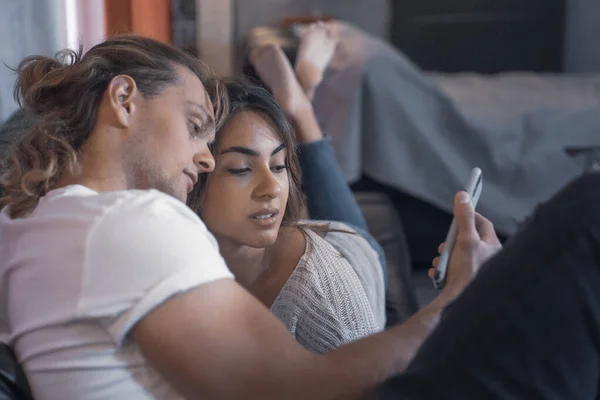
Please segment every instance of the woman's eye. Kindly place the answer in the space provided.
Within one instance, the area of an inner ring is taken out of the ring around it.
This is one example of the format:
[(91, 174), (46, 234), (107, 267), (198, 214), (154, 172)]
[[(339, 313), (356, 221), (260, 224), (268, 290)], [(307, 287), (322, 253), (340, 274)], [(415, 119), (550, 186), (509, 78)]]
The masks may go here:
[(250, 171), (250, 168), (243, 168), (235, 169), (231, 168), (233, 169), (228, 169), (228, 172), (235, 175), (241, 175)]
[(286, 165), (279, 165), (277, 166), (272, 167), (272, 168), (273, 171), (279, 173), (284, 171), (288, 169), (288, 166)]

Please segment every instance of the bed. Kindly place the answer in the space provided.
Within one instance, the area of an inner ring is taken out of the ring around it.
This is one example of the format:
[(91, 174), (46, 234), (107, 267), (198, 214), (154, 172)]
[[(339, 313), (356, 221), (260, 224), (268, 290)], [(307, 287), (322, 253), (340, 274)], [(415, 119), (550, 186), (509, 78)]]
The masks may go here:
[[(416, 266), (428, 266), (444, 236), (451, 218), (450, 211), (454, 192), (461, 187), (471, 167), (478, 164), (484, 170), (484, 191), (479, 210), (491, 218), (502, 237), (509, 237), (536, 207), (574, 177), (600, 166), (600, 74), (561, 75), (564, 1), (535, 1), (525, 4), (513, 1), (485, 2), (445, 2), (444, 10), (435, 10), (442, 2), (427, 1), (412, 10), (400, 7), (394, 11), (405, 15), (392, 25), (392, 43), (402, 51), (347, 24), (342, 24), (342, 38), (322, 86), (317, 90), (314, 106), (324, 131), (333, 137), (339, 161), (356, 191), (384, 192), (402, 218), (412, 259)], [(272, 30), (293, 62), (296, 42), (286, 30)], [(242, 56), (243, 71), (249, 75), (253, 74)], [(247, 46), (261, 40), (251, 36)], [(262, 38), (268, 35), (263, 27)], [(478, 38), (468, 42), (465, 37)], [(488, 11), (479, 8), (484, 3)]]

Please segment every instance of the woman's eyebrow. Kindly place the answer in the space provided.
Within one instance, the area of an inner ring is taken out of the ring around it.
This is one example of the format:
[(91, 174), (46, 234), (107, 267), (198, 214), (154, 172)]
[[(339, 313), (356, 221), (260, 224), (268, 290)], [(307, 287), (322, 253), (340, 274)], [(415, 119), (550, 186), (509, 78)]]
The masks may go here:
[(282, 150), (285, 149), (285, 145), (284, 144), (280, 144), (271, 154), (271, 156), (273, 156)]
[[(261, 155), (257, 151), (246, 147), (240, 146), (233, 146), (220, 152), (220, 154), (233, 153), (238, 153), (254, 157), (258, 157)], [(272, 151), (271, 156), (273, 156), (282, 150), (286, 148), (284, 144), (280, 144), (277, 148)]]
[(238, 153), (254, 157), (258, 157), (260, 154), (254, 150), (253, 150), (249, 148), (238, 146), (233, 146), (220, 152), (220, 154), (233, 153)]

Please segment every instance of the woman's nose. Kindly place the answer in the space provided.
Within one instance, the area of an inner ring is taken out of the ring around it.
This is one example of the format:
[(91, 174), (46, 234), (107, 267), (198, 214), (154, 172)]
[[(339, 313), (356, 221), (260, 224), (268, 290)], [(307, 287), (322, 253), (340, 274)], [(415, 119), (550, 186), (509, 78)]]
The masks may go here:
[(255, 196), (260, 197), (274, 198), (278, 197), (281, 191), (281, 185), (271, 171), (269, 169), (269, 172), (265, 172), (255, 189)]

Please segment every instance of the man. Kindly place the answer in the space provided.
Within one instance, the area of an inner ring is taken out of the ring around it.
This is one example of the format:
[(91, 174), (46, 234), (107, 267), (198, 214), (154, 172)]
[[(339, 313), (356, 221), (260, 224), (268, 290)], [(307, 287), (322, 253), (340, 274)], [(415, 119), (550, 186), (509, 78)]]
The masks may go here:
[(170, 47), (140, 37), (122, 37), (106, 41), (65, 66), (54, 59), (38, 57), (25, 60), (19, 68), (17, 87), (25, 107), (38, 117), (36, 126), (17, 145), (2, 181), (7, 191), (1, 202), (6, 205), (0, 216), (0, 247), (4, 305), (13, 347), (27, 374), (36, 399), (77, 398), (177, 399), (182, 398), (320, 398), (356, 398), (375, 388), (379, 383), (403, 370), (429, 332), (435, 327), (442, 309), (455, 298), (476, 272), (476, 263), (462, 265), (474, 245), (489, 253), (499, 246), (489, 223), (480, 217), (482, 238), (474, 228), (474, 211), (465, 197), (457, 197), (457, 212), (462, 230), (445, 291), (429, 306), (397, 329), (357, 342), (324, 356), (310, 353), (294, 341), (282, 324), (234, 281), (205, 225), (183, 204), (199, 173), (212, 171), (215, 162), (209, 148), (218, 124), (218, 87), (194, 59)]

